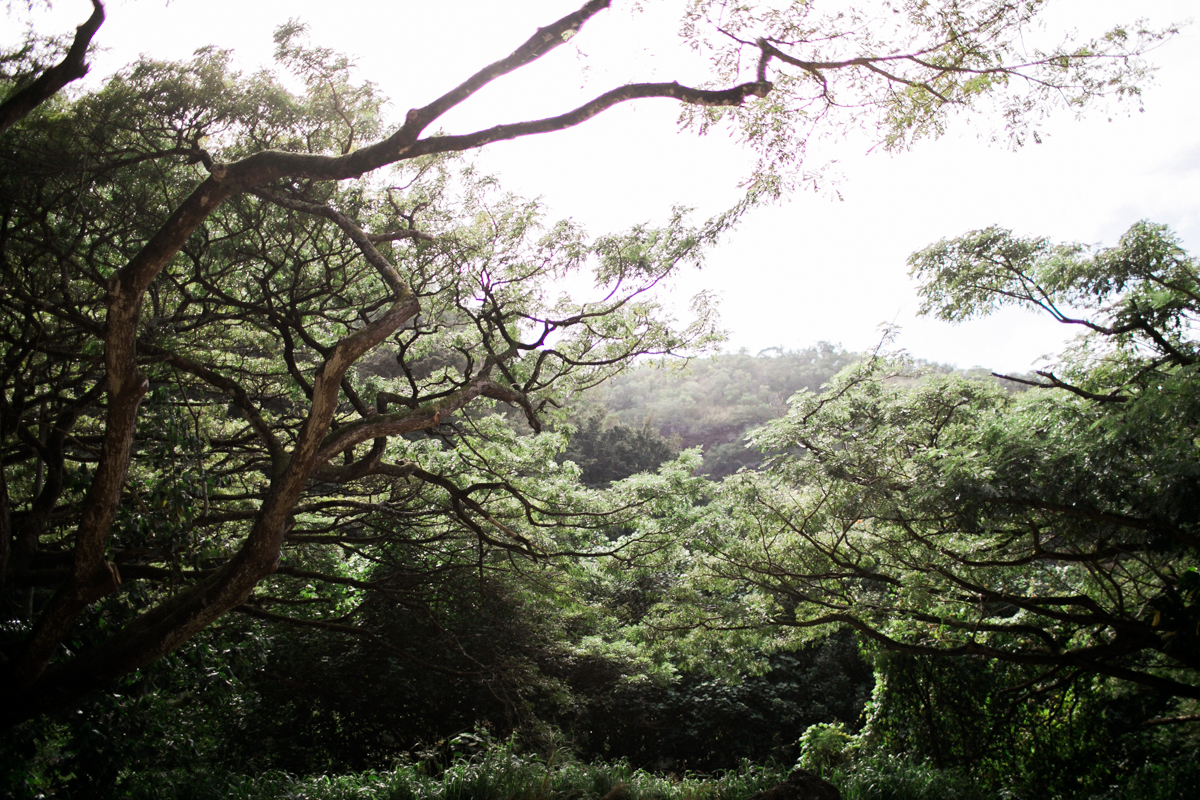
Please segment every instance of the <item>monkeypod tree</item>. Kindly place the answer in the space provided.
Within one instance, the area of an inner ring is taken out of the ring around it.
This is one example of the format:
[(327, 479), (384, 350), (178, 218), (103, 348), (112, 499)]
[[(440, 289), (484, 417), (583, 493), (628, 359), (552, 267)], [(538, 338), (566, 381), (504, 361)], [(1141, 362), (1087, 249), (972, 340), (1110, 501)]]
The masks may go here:
[[(134, 650), (121, 638), (87, 647), (99, 626), (147, 636), (158, 615), (131, 617), (125, 603), (155, 608), (178, 637), (181, 616), (197, 631), (225, 573), (261, 572), (231, 606), (273, 620), (291, 606), (294, 622), (374, 637), (356, 623), (384, 600), (418, 607), (452, 585), (455, 572), (489, 570), (492, 550), (538, 560), (566, 551), (591, 552), (606, 537), (591, 535), (610, 514), (614, 525), (654, 500), (655, 490), (597, 496), (581, 490), (574, 468), (555, 464), (562, 435), (518, 436), (521, 426), (539, 432), (565, 399), (640, 355), (685, 354), (711, 337), (711, 315), (701, 306), (691, 326), (674, 326), (647, 293), (682, 262), (694, 259), (717, 228), (692, 230), (677, 216), (668, 226), (590, 240), (574, 224), (545, 225), (535, 204), (507, 196), (441, 157), (430, 156), (389, 172), (384, 186), (281, 187), (231, 199), (209, 214), (147, 289), (137, 333), (139, 428), (101, 555), (102, 571), (81, 598), (94, 625), (74, 624), (63, 640), (82, 655), (74, 681), (115, 677)], [(5, 468), (12, 496), (57, 496), (15, 511), (10, 590), (47, 623), (56, 599), (44, 589), (70, 578), (79, 535), (59, 514), (81, 515), (103, 474), (106, 418), (116, 413), (105, 387), (105, 351), (89, 339), (105, 329), (105, 297), (131, 253), (123, 243), (143, 239), (172, 212), (161, 193), (195, 166), (143, 155), (175, 144), (137, 113), (147, 94), (179, 104), (164, 115), (219, 120), (225, 135), (280, 86), (259, 84), (242, 93), (213, 90), (230, 82), (222, 54), (208, 53), (186, 67), (143, 63), (47, 126), (64, 149), (10, 179), (6, 332), (11, 342), (12, 406), (32, 405), (45, 440), (14, 438), (15, 453), (32, 447), (46, 459), (17, 458)], [(336, 118), (294, 104), (277, 127), (252, 120), (264, 137), (370, 135), (377, 98), (348, 86)], [(255, 523), (295, 466), (299, 444), (310, 440), (313, 463), (283, 509), (275, 546), (253, 550)], [(119, 159), (136, 164), (95, 176), (85, 197), (73, 190), (89, 154), (72, 152), (78, 136), (120, 149)], [(594, 302), (572, 302), (553, 289), (557, 279), (590, 270), (603, 291)], [(48, 219), (62, 235), (63, 251), (47, 250), (43, 237)], [(312, 413), (324, 398), (328, 420), (312, 435)], [(495, 403), (514, 407), (520, 422), (496, 412)], [(108, 126), (117, 118), (126, 129), (114, 135)], [(286, 574), (297, 587), (277, 585)]]
[[(446, 157), (498, 141), (567, 129), (623, 102), (662, 97), (702, 110), (704, 126), (729, 108), (769, 165), (800, 166), (805, 138), (848, 99), (881, 115), (879, 134), (891, 146), (936, 128), (946, 114), (1016, 85), (1027, 102), (1006, 107), (1005, 120), (1037, 117), (1047, 96), (1079, 101), (1136, 90), (1144, 41), (1118, 30), (1101, 41), (1035, 54), (1021, 51), (1021, 37), (1041, 3), (886, 2), (855, 17), (817, 17), (810, 2), (759, 15), (694, 3), (685, 32), (699, 46), (715, 36), (713, 86), (637, 82), (614, 88), (556, 116), (459, 133), (434, 132), (434, 123), (498, 78), (533, 63), (573, 40), (610, 2), (593, 0), (538, 30), (509, 54), (392, 124), (371, 85), (353, 81), (346, 58), (305, 45), (297, 25), (279, 30), (277, 57), (303, 87), (293, 92), (271, 74), (237, 75), (219, 49), (204, 49), (187, 65), (139, 60), (93, 91), (69, 97), (55, 93), (86, 71), (86, 45), (103, 31), (99, 1), (58, 65), (46, 68), (48, 48), (33, 40), (4, 58), (0, 185), (0, 560), (5, 622), (1, 652), (4, 718), (25, 719), (162, 657), (233, 608), (276, 617), (288, 605), (300, 622), (372, 637), (355, 623), (356, 591), (407, 602), (449, 564), (544, 563), (559, 554), (611, 552), (615, 546), (592, 532), (622, 524), (622, 514), (667, 521), (669, 504), (687, 501), (685, 470), (601, 496), (584, 490), (553, 459), (561, 439), (520, 435), (495, 404), (511, 407), (537, 433), (571, 393), (602, 380), (640, 355), (689, 353), (712, 334), (705, 309), (690, 328), (674, 326), (647, 294), (730, 225), (736, 212), (694, 229), (678, 215), (665, 225), (592, 240), (571, 224), (543, 226), (534, 208), (455, 175)], [(577, 269), (591, 271), (600, 290), (593, 301), (560, 299), (551, 282)], [(739, 53), (754, 63), (744, 76)]]
[(980, 315), (1006, 303), (1036, 308), (1086, 332), (1049, 368), (1015, 380), (1029, 389), (1015, 394), (994, 381), (920, 374), (903, 355), (877, 355), (843, 371), (821, 394), (798, 393), (786, 417), (768, 425), (754, 438), (761, 447), (786, 452), (761, 472), (731, 479), (693, 543), (698, 563), (689, 594), (706, 629), (757, 630), (779, 647), (832, 626), (850, 626), (885, 649), (932, 656), (972, 656), (1024, 665), (1030, 676), (1021, 688), (1034, 694), (1100, 678), (1181, 698), (1200, 698), (1200, 461), (1198, 455), (1200, 353), (1194, 329), (1200, 306), (1200, 268), (1165, 228), (1139, 222), (1114, 247), (1099, 250), (1018, 238), (995, 227), (937, 244), (911, 257), (914, 274), (924, 282), (925, 312), (952, 321)]

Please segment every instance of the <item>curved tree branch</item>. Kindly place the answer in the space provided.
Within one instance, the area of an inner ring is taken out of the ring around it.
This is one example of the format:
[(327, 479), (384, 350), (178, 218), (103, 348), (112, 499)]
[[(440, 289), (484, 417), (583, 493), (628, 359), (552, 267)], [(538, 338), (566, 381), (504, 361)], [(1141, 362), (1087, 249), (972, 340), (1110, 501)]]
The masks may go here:
[(86, 59), (87, 51), (92, 39), (106, 18), (104, 8), (100, 0), (92, 0), (93, 12), (86, 22), (78, 27), (72, 44), (62, 61), (46, 70), (27, 86), (17, 91), (0, 103), (0, 134), (22, 119), (68, 84), (83, 77), (90, 70)]

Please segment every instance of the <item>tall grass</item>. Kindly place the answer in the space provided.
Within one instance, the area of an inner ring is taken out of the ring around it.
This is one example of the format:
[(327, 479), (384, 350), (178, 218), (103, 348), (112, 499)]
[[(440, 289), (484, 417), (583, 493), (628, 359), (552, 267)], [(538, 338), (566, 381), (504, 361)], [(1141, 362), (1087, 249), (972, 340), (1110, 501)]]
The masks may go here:
[(600, 800), (608, 796), (612, 800), (742, 800), (785, 779), (787, 769), (752, 766), (714, 776), (661, 776), (633, 769), (623, 762), (586, 764), (571, 760), (520, 754), (511, 743), (494, 745), (476, 756), (455, 759), (439, 773), (426, 763), (401, 763), (391, 770), (339, 776), (298, 777), (276, 771), (253, 776), (232, 774), (168, 772), (131, 776), (121, 793), (131, 800), (350, 800)]
[(874, 758), (859, 759), (851, 768), (835, 770), (828, 778), (840, 788), (842, 800), (1004, 800), (1012, 796), (1001, 790), (983, 786), (975, 779), (951, 770), (939, 770), (928, 765), (912, 762), (905, 759), (882, 756)]
[[(663, 776), (632, 768), (626, 763), (583, 763), (567, 757), (522, 754), (511, 742), (492, 742), (474, 754), (457, 756), (444, 763), (431, 761), (397, 763), (393, 769), (336, 776), (295, 776), (279, 771), (248, 775), (214, 771), (196, 772), (174, 771), (131, 775), (116, 793), (130, 800), (743, 800), (786, 779), (788, 767), (744, 765), (738, 770), (710, 776)], [(843, 800), (1049, 800), (1049, 795), (1036, 792), (1024, 794), (982, 782), (964, 771), (942, 770), (896, 756), (877, 755), (857, 759), (826, 772), (825, 777), (839, 788)], [(1113, 786), (1098, 794), (1080, 794), (1078, 800), (1191, 800), (1200, 781), (1200, 767), (1192, 764), (1164, 769), (1147, 765), (1120, 786)]]

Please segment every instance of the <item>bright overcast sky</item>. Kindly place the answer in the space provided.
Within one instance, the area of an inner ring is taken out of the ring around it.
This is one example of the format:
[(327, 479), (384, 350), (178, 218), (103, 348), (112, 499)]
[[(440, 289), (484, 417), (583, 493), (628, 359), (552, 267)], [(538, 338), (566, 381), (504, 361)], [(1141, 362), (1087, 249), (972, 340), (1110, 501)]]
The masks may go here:
[[(1086, 113), (1082, 119), (1061, 111), (1046, 124), (1043, 143), (1012, 151), (986, 144), (967, 126), (953, 127), (948, 136), (897, 156), (867, 152), (853, 140), (825, 147), (814, 157), (838, 161), (840, 201), (829, 194), (802, 194), (777, 207), (760, 209), (712, 255), (703, 270), (679, 280), (679, 297), (705, 288), (718, 294), (729, 349), (800, 348), (824, 339), (858, 350), (875, 344), (881, 322), (902, 326), (901, 344), (919, 358), (1021, 371), (1060, 346), (1064, 329), (1017, 311), (958, 326), (915, 317), (918, 301), (904, 261), (911, 252), (937, 240), (996, 223), (1022, 234), (1109, 245), (1140, 218), (1170, 224), (1192, 252), (1200, 254), (1200, 30), (1192, 26), (1149, 57), (1160, 69), (1144, 96), (1144, 113), (1128, 108)], [(390, 0), (290, 0), (110, 0), (108, 19), (96, 39), (105, 48), (90, 80), (110, 73), (143, 52), (157, 58), (184, 58), (208, 43), (233, 50), (238, 64), (248, 71), (270, 63), (273, 28), (293, 16), (311, 25), (311, 42), (355, 55), (362, 74), (392, 99), (398, 120), (408, 107), (425, 104), (487, 63), (508, 53), (536, 28), (576, 8), (582, 0)], [(664, 218), (673, 204), (690, 205), (706, 216), (732, 204), (749, 159), (728, 138), (676, 132), (673, 103), (658, 100), (616, 109), (576, 129), (492, 146), (475, 157), (483, 170), (498, 175), (508, 190), (545, 199), (553, 215), (574, 217), (595, 234)], [(634, 16), (619, 1), (586, 27), (573, 48), (562, 48), (520, 75), (504, 78), (443, 120), (445, 129), (457, 132), (554, 113), (628, 80), (700, 81), (704, 70), (673, 39), (678, 16), (657, 9), (677, 3), (648, 3), (652, 12)], [(1196, 0), (1058, 0), (1052, 24), (1092, 32), (1141, 16), (1158, 26), (1200, 15)], [(68, 32), (90, 13), (87, 0), (58, 0), (38, 28)]]

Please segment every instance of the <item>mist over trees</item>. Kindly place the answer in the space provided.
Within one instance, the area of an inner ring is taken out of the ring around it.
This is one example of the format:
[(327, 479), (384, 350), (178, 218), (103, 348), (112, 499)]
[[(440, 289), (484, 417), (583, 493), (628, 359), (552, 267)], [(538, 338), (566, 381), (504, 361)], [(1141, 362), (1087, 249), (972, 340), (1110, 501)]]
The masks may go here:
[(759, 461), (762, 455), (748, 446), (745, 437), (753, 429), (785, 413), (787, 399), (800, 390), (816, 391), (842, 368), (857, 360), (858, 356), (826, 342), (796, 352), (777, 348), (752, 356), (746, 352), (693, 360), (684, 367), (632, 370), (606, 382), (601, 395), (604, 406), (625, 426), (647, 426), (682, 448), (703, 447), (703, 472), (717, 479)]

